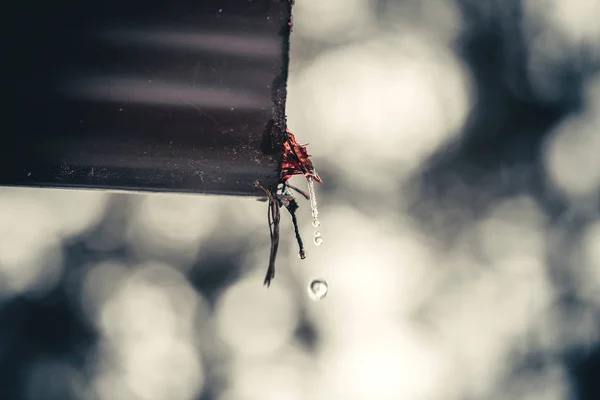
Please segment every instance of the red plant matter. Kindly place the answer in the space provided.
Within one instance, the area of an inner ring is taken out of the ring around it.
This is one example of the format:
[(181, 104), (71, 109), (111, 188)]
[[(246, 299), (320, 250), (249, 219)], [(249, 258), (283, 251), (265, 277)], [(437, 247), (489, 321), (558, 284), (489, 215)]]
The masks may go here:
[[(275, 264), (279, 243), (280, 208), (285, 207), (291, 216), (299, 249), (299, 258), (304, 259), (306, 255), (296, 216), (296, 212), (299, 206), (290, 190), (291, 189), (295, 191), (311, 202), (311, 207), (313, 211), (313, 220), (317, 221), (316, 201), (314, 197), (314, 188), (312, 180), (322, 183), (320, 176), (316, 173), (305, 145), (298, 144), (293, 133), (286, 129), (287, 137), (283, 144), (283, 149), (280, 180), (278, 185), (266, 188), (260, 181), (255, 181), (255, 186), (263, 191), (267, 197), (269, 203), (268, 210), (268, 222), (270, 231), (271, 245), (269, 264), (263, 285), (268, 287), (275, 276)], [(296, 187), (289, 184), (288, 180), (294, 175), (305, 175), (309, 183), (309, 194)]]
[[(293, 30), (293, 15), (290, 14), (290, 20), (288, 24), (290, 27), (290, 32), (294, 31)], [(290, 0), (290, 5), (292, 8), (295, 4), (295, 0)]]
[(284, 151), (282, 156), (281, 171), (281, 182), (284, 183), (288, 181), (293, 175), (304, 175), (307, 179), (311, 178), (320, 183), (323, 183), (320, 177), (316, 172), (306, 148), (307, 144), (301, 145), (297, 142), (293, 133), (286, 128), (288, 138), (283, 144)]

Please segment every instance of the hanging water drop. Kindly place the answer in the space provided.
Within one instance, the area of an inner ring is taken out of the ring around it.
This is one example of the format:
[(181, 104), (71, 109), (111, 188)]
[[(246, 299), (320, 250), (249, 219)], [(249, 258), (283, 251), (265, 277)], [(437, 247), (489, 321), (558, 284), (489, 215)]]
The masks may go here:
[[(312, 224), (315, 228), (321, 226), (320, 222), (318, 218), (318, 213), (316, 197), (314, 185), (314, 181), (312, 177), (308, 177), (308, 182), (309, 196), (311, 208), (311, 211), (313, 219)], [(315, 237), (315, 244), (320, 245), (323, 241), (322, 237), (319, 244)], [(315, 232), (315, 236), (317, 236), (317, 232)], [(320, 237), (320, 232), (319, 235)]]
[(306, 254), (304, 250), (300, 250), (302, 251), (299, 251), (298, 256), (300, 259), (304, 259), (306, 258)]
[(315, 279), (309, 284), (308, 289), (308, 294), (311, 299), (316, 301), (323, 299), (327, 295), (328, 291), (328, 285), (326, 281), (321, 279)]

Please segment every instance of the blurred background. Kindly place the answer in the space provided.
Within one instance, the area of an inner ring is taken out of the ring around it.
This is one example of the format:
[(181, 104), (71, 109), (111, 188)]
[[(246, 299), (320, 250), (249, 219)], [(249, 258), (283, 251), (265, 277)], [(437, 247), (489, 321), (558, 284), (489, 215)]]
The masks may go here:
[[(323, 245), (313, 246), (309, 203), (301, 202), (299, 219), (308, 257), (300, 261), (289, 216), (284, 212), (276, 279), (268, 290), (262, 285), (270, 247), (265, 202), (233, 197), (0, 188), (0, 399), (138, 399), (142, 400), (335, 399), (469, 400), (474, 399), (598, 399), (600, 363), (600, 32), (598, 0), (298, 0), (294, 8), (287, 123), (301, 143), (306, 143), (324, 183), (317, 188)], [(306, 293), (310, 281), (319, 278), (329, 282), (328, 296), (317, 302)], [(301, 177), (293, 183), (306, 187)]]

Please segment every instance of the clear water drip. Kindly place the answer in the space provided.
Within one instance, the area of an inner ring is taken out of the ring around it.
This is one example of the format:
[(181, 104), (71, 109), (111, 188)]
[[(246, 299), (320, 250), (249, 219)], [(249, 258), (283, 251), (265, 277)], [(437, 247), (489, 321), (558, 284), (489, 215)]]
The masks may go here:
[[(312, 216), (313, 220), (312, 223), (313, 227), (317, 228), (321, 225), (318, 216), (318, 211), (314, 183), (313, 177), (308, 177), (308, 182), (309, 196)], [(316, 236), (317, 238), (317, 230), (315, 233), (315, 245), (320, 245), (323, 241), (322, 237), (320, 240), (320, 243), (317, 243)], [(318, 236), (320, 236), (320, 232), (319, 234)]]
[(315, 301), (321, 300), (327, 295), (328, 291), (328, 285), (326, 281), (322, 279), (315, 279), (309, 284), (308, 289), (308, 294), (311, 299)]
[(313, 240), (315, 245), (320, 246), (323, 242), (324, 241), (320, 231), (315, 231), (314, 234), (314, 238)]

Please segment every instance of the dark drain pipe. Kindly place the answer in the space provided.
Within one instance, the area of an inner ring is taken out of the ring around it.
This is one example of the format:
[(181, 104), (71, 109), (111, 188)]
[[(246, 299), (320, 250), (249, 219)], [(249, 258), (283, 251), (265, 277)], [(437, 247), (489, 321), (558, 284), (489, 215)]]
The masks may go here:
[(0, 17), (3, 34), (1, 49), (4, 76), (0, 88), (5, 100), (0, 108), (3, 126), (0, 135), (0, 185), (66, 187), (254, 195), (262, 194), (253, 183), (258, 179), (270, 187), (278, 182), (281, 148), (285, 127), (285, 107), (291, 8), (289, 0), (220, 0), (146, 1), (108, 0), (99, 2), (23, 0), (4, 4)]

